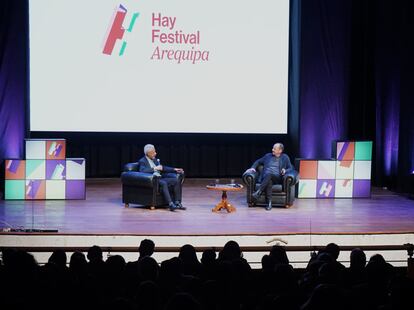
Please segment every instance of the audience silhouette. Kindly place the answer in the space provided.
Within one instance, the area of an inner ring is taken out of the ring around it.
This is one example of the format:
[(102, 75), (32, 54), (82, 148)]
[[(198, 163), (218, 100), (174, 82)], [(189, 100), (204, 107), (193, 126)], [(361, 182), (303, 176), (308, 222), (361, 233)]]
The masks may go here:
[(191, 244), (182, 245), (178, 256), (162, 261), (159, 265), (152, 255), (156, 246), (153, 241), (146, 239), (141, 242), (137, 261), (127, 262), (121, 255), (110, 255), (104, 260), (101, 248), (95, 245), (90, 248), (86, 256), (80, 252), (71, 253), (68, 265), (67, 253), (61, 250), (54, 251), (44, 265), (39, 265), (30, 253), (12, 249), (3, 250), (0, 265), (0, 300), (4, 309), (20, 309), (39, 306), (45, 309), (73, 309), (86, 308), (156, 310), (233, 310), (250, 310), (284, 309), (288, 310), (361, 309), (384, 310), (409, 309), (414, 287), (414, 282), (391, 265), (379, 254), (372, 255), (367, 263), (365, 252), (356, 247), (350, 254), (350, 266), (346, 267), (338, 261), (340, 250), (338, 245), (331, 243), (323, 250), (312, 256), (305, 270), (295, 269), (291, 266), (285, 248), (281, 246), (273, 246), (268, 254), (262, 256), (262, 269), (252, 269), (245, 259), (239, 245), (234, 241), (229, 241), (218, 254), (212, 249), (204, 250), (199, 261), (195, 248)]

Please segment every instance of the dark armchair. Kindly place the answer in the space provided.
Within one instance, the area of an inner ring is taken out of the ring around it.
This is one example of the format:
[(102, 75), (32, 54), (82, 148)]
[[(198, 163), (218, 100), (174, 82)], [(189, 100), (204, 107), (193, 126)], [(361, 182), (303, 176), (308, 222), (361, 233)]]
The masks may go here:
[[(287, 171), (283, 178), (282, 184), (277, 184), (272, 186), (272, 198), (271, 198), (273, 206), (283, 206), (288, 208), (292, 205), (295, 198), (295, 186), (298, 182), (299, 178), (298, 172), (293, 169)], [(249, 172), (249, 169), (244, 173), (242, 177), (243, 181), (246, 186), (247, 202), (249, 207), (258, 206), (266, 206), (265, 196), (263, 193), (258, 200), (254, 201), (252, 194), (259, 188), (262, 174), (263, 170), (263, 165), (259, 165), (256, 169), (256, 172)]]
[[(159, 189), (159, 179), (160, 177), (154, 174), (139, 172), (139, 163), (129, 163), (124, 166), (124, 171), (121, 175), (122, 189), (122, 200), (126, 207), (129, 207), (129, 204), (137, 204), (150, 207), (151, 209), (168, 204), (164, 199)], [(183, 183), (185, 178), (184, 174), (174, 174), (179, 179), (181, 184)]]

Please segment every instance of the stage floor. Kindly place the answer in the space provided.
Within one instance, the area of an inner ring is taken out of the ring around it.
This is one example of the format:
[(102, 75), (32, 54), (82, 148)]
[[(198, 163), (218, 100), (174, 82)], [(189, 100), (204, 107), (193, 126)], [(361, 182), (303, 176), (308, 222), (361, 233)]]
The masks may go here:
[(133, 205), (125, 209), (121, 199), (121, 185), (119, 179), (87, 179), (87, 199), (74, 201), (0, 201), (0, 227), (8, 227), (30, 229), (57, 229), (59, 234), (128, 235), (165, 236), (263, 235), (292, 234), (387, 234), (414, 233), (414, 201), (383, 189), (374, 189), (371, 199), (296, 199), (293, 207), (287, 209), (274, 207), (270, 212), (261, 207), (247, 208), (245, 191), (228, 193), (229, 200), (237, 208), (236, 212), (230, 214), (225, 211), (214, 213), (210, 211), (221, 198), (221, 192), (207, 190), (205, 185), (212, 183), (213, 179), (186, 179), (183, 190), (183, 204), (187, 207), (186, 211), (171, 212), (166, 209), (151, 210)]

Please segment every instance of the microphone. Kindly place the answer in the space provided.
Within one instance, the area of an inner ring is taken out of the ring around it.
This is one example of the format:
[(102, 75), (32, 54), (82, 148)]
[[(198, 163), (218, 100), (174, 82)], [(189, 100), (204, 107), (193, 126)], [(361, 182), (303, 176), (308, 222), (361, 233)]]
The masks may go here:
[[(161, 177), (161, 172), (159, 171), (154, 171), (153, 175), (154, 174), (156, 176)], [(156, 165), (159, 166), (160, 164), (160, 160), (158, 158), (154, 158), (156, 159), (155, 162), (156, 160)]]

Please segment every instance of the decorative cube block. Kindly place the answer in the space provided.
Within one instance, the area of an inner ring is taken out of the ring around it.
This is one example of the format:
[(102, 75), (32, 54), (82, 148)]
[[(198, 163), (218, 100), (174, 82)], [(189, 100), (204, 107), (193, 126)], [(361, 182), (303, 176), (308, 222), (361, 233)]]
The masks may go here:
[(353, 183), (353, 197), (358, 198), (367, 198), (371, 196), (371, 180), (354, 180)]
[(324, 179), (318, 179), (317, 182), (317, 190), (316, 197), (319, 198), (334, 198), (335, 196), (335, 180), (333, 179), (328, 179), (322, 180)]
[(355, 160), (364, 160), (371, 161), (372, 159), (372, 148), (373, 144), (372, 141), (358, 141), (356, 142), (355, 143)]
[(355, 161), (354, 164), (354, 179), (359, 179), (370, 180), (371, 178), (371, 161)]
[(25, 180), (6, 180), (5, 183), (5, 199), (8, 200), (16, 200), (25, 199)]
[(317, 179), (318, 163), (316, 160), (300, 160), (299, 173), (301, 179)]
[(66, 159), (66, 170), (67, 168), (66, 175), (66, 179), (69, 180), (84, 180), (85, 178), (85, 159), (81, 158), (69, 158), (71, 159)]
[(65, 199), (65, 180), (46, 180), (46, 199)]
[(85, 181), (83, 180), (66, 180), (66, 199), (85, 199), (85, 194), (86, 196), (85, 189)]
[(36, 179), (41, 180), (46, 178), (46, 160), (28, 159), (30, 160), (26, 160), (26, 179)]
[(25, 163), (26, 165), (25, 160), (22, 160), (15, 159), (11, 160), (6, 160), (5, 163), (5, 179), (8, 180), (13, 180), (11, 179), (18, 180), (24, 180), (25, 178), (25, 172), (26, 168)]
[(320, 179), (335, 179), (336, 171), (336, 161), (332, 160), (319, 160), (318, 163), (318, 174), (317, 178)]
[(298, 191), (298, 197), (301, 198), (315, 198), (316, 196), (316, 191), (317, 181), (315, 180), (309, 180), (311, 179), (305, 180), (301, 179), (299, 182)]
[(355, 142), (338, 142), (337, 145), (337, 149), (336, 153), (337, 155), (336, 159), (342, 161), (350, 161), (354, 160), (355, 154)]
[(66, 160), (46, 160), (46, 179), (50, 180), (52, 179), (57, 180), (61, 180), (65, 179), (66, 173)]
[(46, 184), (45, 180), (26, 180), (25, 193), (25, 199), (30, 200), (41, 199), (45, 199), (46, 197)]
[(5, 199), (85, 199), (85, 158), (66, 158), (66, 139), (25, 139), (26, 153), (26, 160), (14, 159), (7, 159), (5, 162)]
[(26, 155), (26, 159), (46, 159), (46, 140), (31, 139), (27, 139), (26, 141), (25, 139)]
[(66, 157), (66, 140), (62, 139), (59, 139), (55, 140), (47, 140), (46, 143), (46, 159), (65, 159)]
[(345, 179), (341, 180), (337, 179), (335, 182), (335, 198), (352, 198), (353, 190), (353, 180), (348, 179), (344, 180)]
[(337, 161), (336, 164), (336, 179), (353, 179), (354, 175), (354, 162), (352, 161), (347, 161), (343, 160), (345, 161)]

